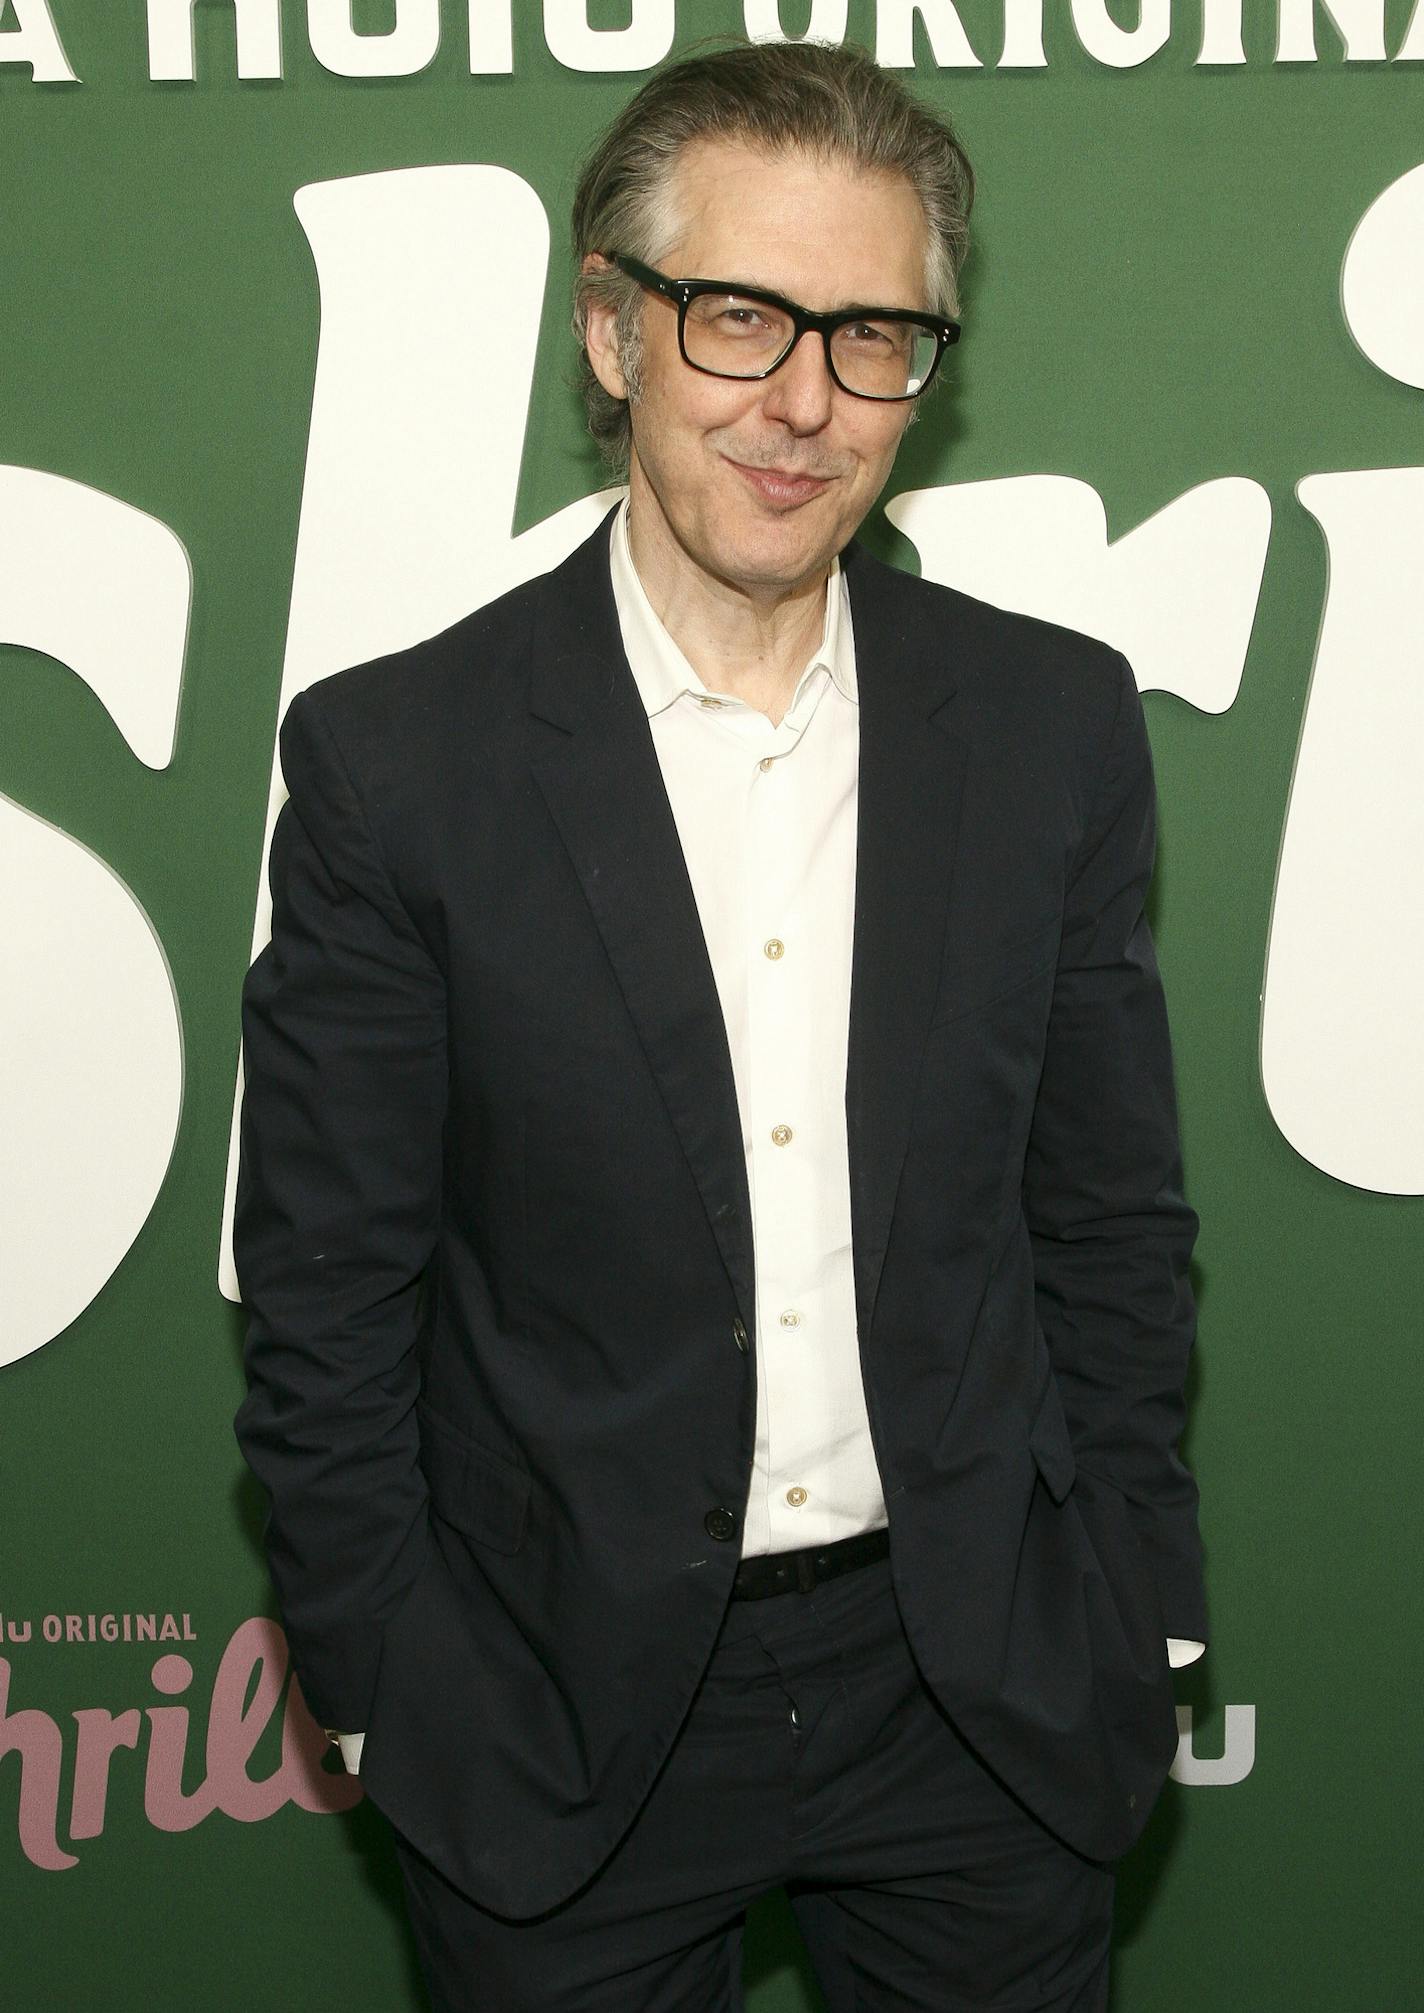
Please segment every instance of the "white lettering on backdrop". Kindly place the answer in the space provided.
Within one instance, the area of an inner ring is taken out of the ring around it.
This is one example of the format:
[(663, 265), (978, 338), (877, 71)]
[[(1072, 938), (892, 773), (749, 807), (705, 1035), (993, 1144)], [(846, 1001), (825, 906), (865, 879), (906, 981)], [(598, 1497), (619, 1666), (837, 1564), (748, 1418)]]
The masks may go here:
[(1244, 0), (1202, 0), (1202, 38), (1197, 62), (1201, 65), (1240, 65), (1247, 61), (1243, 39), (1242, 8)]
[(935, 65), (941, 68), (980, 68), (981, 60), (970, 45), (953, 0), (886, 0), (882, 0), (876, 11), (875, 56), (881, 67), (915, 68), (914, 33), (915, 21), (918, 16)]
[[(839, 45), (845, 39), (848, 23), (848, 0), (812, 0), (810, 18), (804, 31), (789, 35), (782, 25), (780, 0), (744, 0), (743, 19), (747, 37), (754, 42), (813, 41)], [(883, 17), (886, 0), (882, 0), (878, 14)]]
[[(156, 81), (194, 81), (196, 73), (194, 22), (195, 0), (148, 0), (147, 15), (150, 78)], [(279, 79), (283, 76), (281, 0), (233, 0), (237, 72), (241, 80)]]
[(1043, 41), (1043, 0), (1004, 0), (1004, 38), (999, 68), (1039, 68), (1048, 66)]
[(441, 37), (440, 0), (395, 0), (394, 24), (385, 32), (358, 32), (353, 25), (352, 0), (307, 0), (308, 39), (314, 56), (329, 71), (347, 77), (399, 77), (417, 74), (432, 62), (439, 50)]
[(917, 548), (923, 574), (1006, 608), (1058, 622), (1106, 640), (1129, 656), (1140, 690), (1168, 690), (1207, 713), (1225, 712), (1237, 697), (1264, 570), (1271, 520), (1270, 500), (1261, 486), (1245, 478), (1226, 477), (1197, 486), (1109, 545), (1103, 501), (1091, 484), (1064, 476), (1033, 475), (904, 492), (886, 506), (886, 515)]
[[(1089, 60), (1119, 71), (1138, 67), (1158, 54), (1175, 33), (1201, 27), (1195, 66), (1424, 60), (1424, 0), (1418, 0), (1398, 47), (1386, 47), (1387, 0), (1281, 0), (1254, 13), (1249, 58), (1243, 34), (1244, 0), (1136, 0), (1135, 21), (1120, 23), (1126, 0), (1071, 0), (1067, 12), (1077, 43)], [(412, 75), (432, 62), (458, 10), (465, 15), (470, 75), (510, 74), (514, 68), (514, 0), (435, 0), (387, 0), (396, 17), (391, 28), (356, 30), (349, 0), (286, 0), (289, 20), (304, 12), (309, 44), (322, 65), (344, 76), (373, 79)], [(695, 34), (698, 24), (691, 2), (630, 0), (627, 27), (594, 28), (589, 21), (590, 0), (544, 0), (521, 15), (521, 37), (530, 38), (542, 27), (544, 43), (555, 59), (574, 71), (634, 74), (650, 69), (671, 51), (679, 27)], [(916, 32), (938, 70), (983, 70), (985, 61), (971, 43), (954, 0), (874, 0), (867, 39), (885, 67), (915, 68)], [(29, 65), (33, 82), (78, 82), (62, 47), (47, 0), (7, 0), (17, 26), (0, 30), (0, 65)], [(238, 81), (281, 79), (282, 0), (225, 0), (235, 21)], [(147, 0), (150, 79), (195, 82), (194, 15), (199, 0)], [(812, 0), (808, 27), (790, 36), (782, 26), (780, 0), (743, 0), (743, 24), (751, 40), (845, 40), (849, 0)], [(1003, 0), (999, 69), (1045, 68), (1044, 0)], [(1323, 59), (1318, 30), (1327, 24)]]
[(1107, 0), (1072, 0), (1071, 12), (1075, 31), (1084, 50), (1097, 61), (1113, 68), (1136, 67), (1147, 60), (1167, 43), (1172, 29), (1171, 0), (1139, 0), (1137, 24), (1130, 29), (1119, 26), (1108, 11)]
[(563, 66), (582, 72), (627, 72), (651, 68), (669, 55), (676, 28), (674, 0), (632, 0), (630, 24), (621, 29), (594, 29), (588, 22), (588, 0), (544, 0), (544, 36), (550, 52)]
[[(121, 1264), (157, 1198), (172, 1154), (182, 1102), (182, 1041), (178, 1002), (159, 937), (133, 890), (84, 843), (0, 794), (0, 986), (7, 1065), (0, 1142), (0, 1192), (5, 1254), (0, 1280), (0, 1364), (16, 1361), (51, 1341), (82, 1313)], [(109, 495), (48, 473), (0, 465), (0, 640), (45, 653), (86, 682), (139, 762), (161, 770), (173, 754), (192, 588), (187, 554), (168, 527)]]
[(1279, 62), (1316, 62), (1315, 26), (1317, 13), (1327, 16), (1343, 41), (1346, 61), (1385, 61), (1385, 0), (1279, 0), (1277, 58)]
[(33, 82), (78, 82), (59, 37), (47, 0), (9, 0), (15, 22), (13, 27), (0, 29), (0, 64), (27, 64), (31, 66)]
[[(1268, 1104), (1281, 1132), (1304, 1157), (1338, 1179), (1379, 1193), (1424, 1194), (1424, 1053), (1419, 1015), (1424, 989), (1424, 670), (1420, 556), (1424, 551), (1424, 467), (1310, 474), (1296, 491), (1325, 534), (1329, 563), (1327, 597), (1290, 793), (1272, 913), (1262, 1013), (1262, 1077)], [(1346, 254), (1341, 292), (1347, 323), (1361, 351), (1382, 371), (1412, 387), (1424, 387), (1424, 165), (1393, 183), (1364, 215)]]
[(1188, 1786), (1233, 1786), (1246, 1779), (1254, 1767), (1256, 1744), (1256, 1708), (1252, 1705), (1228, 1705), (1223, 1708), (1224, 1726), (1223, 1752), (1218, 1759), (1198, 1757), (1193, 1750), (1194, 1716), (1191, 1705), (1177, 1705), (1178, 1747), (1170, 1772), (1172, 1780)]

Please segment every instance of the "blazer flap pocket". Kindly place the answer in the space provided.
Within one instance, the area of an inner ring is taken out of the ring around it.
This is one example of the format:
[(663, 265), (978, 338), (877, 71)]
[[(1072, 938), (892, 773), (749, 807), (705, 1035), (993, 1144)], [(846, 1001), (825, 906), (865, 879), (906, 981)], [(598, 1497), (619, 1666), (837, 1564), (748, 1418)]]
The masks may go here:
[(436, 1513), (465, 1534), (498, 1551), (509, 1554), (517, 1553), (524, 1538), (531, 1477), (507, 1458), (481, 1445), (422, 1402), (418, 1408), (421, 1438), (420, 1459)]
[(1029, 1433), (1029, 1446), (1040, 1474), (1055, 1502), (1062, 1503), (1073, 1487), (1077, 1473), (1077, 1466), (1056, 1381), (1050, 1374)]

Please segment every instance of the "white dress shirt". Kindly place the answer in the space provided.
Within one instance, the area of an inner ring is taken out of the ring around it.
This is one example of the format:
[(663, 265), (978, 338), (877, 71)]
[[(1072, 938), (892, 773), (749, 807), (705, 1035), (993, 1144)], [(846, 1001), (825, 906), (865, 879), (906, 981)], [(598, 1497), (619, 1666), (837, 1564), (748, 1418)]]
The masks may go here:
[(832, 563), (822, 636), (778, 725), (749, 702), (705, 685), (656, 616), (631, 561), (625, 502), (613, 526), (610, 568), (622, 639), (645, 710), (690, 877), (726, 1027), (740, 1112), (752, 1221), (756, 1288), (757, 1410), (755, 1453), (744, 1522), (743, 1557), (830, 1543), (887, 1523), (869, 1428), (858, 1349), (844, 1096), (855, 888), (859, 711), (851, 615), (838, 562)]
[[(726, 1028), (739, 1107), (752, 1216), (756, 1293), (757, 1421), (741, 1556), (818, 1546), (886, 1525), (887, 1515), (866, 1412), (855, 1307), (845, 1089), (856, 861), (860, 705), (849, 602), (838, 561), (831, 562), (822, 635), (780, 723), (737, 696), (705, 685), (653, 610), (631, 558), (625, 498), (612, 529), (611, 576), (622, 640), (645, 711), (689, 874)], [(1172, 1665), (1194, 1661), (1205, 1645), (1168, 1639)], [(340, 1737), (347, 1767), (358, 1768), (362, 1735)]]

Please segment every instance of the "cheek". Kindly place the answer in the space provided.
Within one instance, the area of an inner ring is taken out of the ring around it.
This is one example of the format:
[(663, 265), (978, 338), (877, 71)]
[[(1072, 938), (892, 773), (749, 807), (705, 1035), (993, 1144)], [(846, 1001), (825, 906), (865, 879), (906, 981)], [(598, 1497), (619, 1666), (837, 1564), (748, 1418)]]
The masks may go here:
[(710, 378), (679, 388), (676, 396), (669, 396), (664, 387), (644, 400), (647, 422), (664, 438), (677, 437), (685, 444), (726, 435), (735, 431), (745, 418), (748, 403), (744, 394), (735, 391), (729, 396), (724, 386)]
[(905, 421), (898, 411), (890, 415), (872, 411), (862, 431), (858, 449), (866, 463), (876, 470), (887, 466), (894, 458), (904, 431)]
[(697, 402), (699, 431), (713, 438), (734, 441), (738, 436), (762, 438), (768, 430), (761, 411), (762, 386), (741, 386), (708, 378)]

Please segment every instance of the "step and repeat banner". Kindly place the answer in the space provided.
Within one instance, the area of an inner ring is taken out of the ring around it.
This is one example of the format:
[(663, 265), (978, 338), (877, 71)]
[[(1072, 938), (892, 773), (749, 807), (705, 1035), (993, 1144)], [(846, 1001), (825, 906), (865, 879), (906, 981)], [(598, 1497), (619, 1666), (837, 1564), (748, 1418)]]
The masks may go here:
[[(1104, 636), (1128, 652), (1145, 691), (1163, 828), (1153, 910), (1175, 1023), (1189, 1189), (1203, 1219), (1190, 1455), (1202, 1485), (1214, 1632), (1205, 1661), (1182, 1673), (1174, 1777), (1122, 1879), (1116, 2013), (1400, 2008), (1420, 2002), (1414, 1903), (1422, 1601), (1415, 1530), (1424, 1374), (1424, 6), (1405, 0), (312, 0), (2, 0), (0, 28), (0, 1872), (5, 2000), (27, 2009), (418, 2008), (386, 1828), (331, 1759), (292, 1679), (260, 1557), (261, 1504), (233, 1443), (242, 1326), (228, 1250), (242, 975), (268, 929), (263, 861), (281, 790), (275, 729), (293, 692), (341, 667), (434, 632), (570, 551), (610, 498), (574, 390), (566, 216), (581, 155), (652, 65), (711, 34), (858, 41), (956, 121), (981, 179), (962, 340), (906, 445), (866, 540), (895, 564)], [(819, 2005), (780, 1895), (753, 1912), (746, 1957), (752, 2013), (807, 2013)]]

